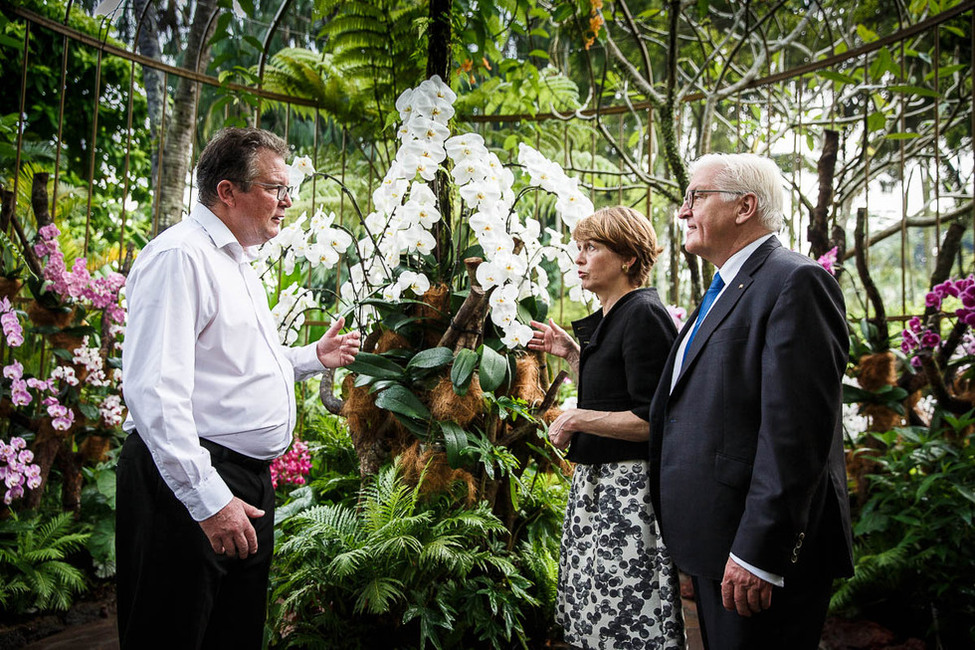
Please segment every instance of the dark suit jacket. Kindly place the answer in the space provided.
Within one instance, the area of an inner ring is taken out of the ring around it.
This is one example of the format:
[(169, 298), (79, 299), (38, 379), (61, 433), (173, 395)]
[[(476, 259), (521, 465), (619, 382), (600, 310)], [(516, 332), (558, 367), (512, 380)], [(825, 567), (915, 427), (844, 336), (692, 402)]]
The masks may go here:
[(654, 480), (654, 504), (665, 542), (677, 566), (690, 575), (720, 580), (730, 552), (754, 567), (786, 577), (800, 568), (852, 575), (852, 541), (841, 423), (841, 383), (848, 357), (848, 334), (843, 296), (835, 279), (811, 259), (786, 249), (774, 238), (763, 243), (749, 258), (718, 300), (695, 336), (674, 389), (670, 389), (676, 351), (697, 316), (692, 314), (671, 352), (651, 408), (651, 476)]

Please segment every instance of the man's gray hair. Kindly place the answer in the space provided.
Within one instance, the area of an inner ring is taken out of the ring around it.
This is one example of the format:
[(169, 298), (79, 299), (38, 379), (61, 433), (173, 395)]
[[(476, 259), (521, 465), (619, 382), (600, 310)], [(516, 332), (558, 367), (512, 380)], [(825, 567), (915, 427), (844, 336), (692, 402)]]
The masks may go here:
[(200, 156), (196, 169), (200, 203), (208, 207), (212, 206), (218, 201), (217, 186), (222, 180), (229, 180), (239, 184), (244, 191), (248, 191), (250, 182), (255, 179), (259, 171), (257, 167), (257, 154), (262, 150), (270, 150), (285, 159), (289, 153), (288, 145), (282, 138), (268, 131), (255, 128), (243, 128), (229, 127), (221, 130), (209, 141)]
[(712, 153), (701, 156), (689, 166), (689, 175), (703, 169), (716, 169), (713, 179), (714, 187), (709, 189), (717, 189), (756, 194), (757, 199), (757, 212), (763, 226), (770, 232), (777, 232), (782, 228), (784, 221), (783, 206), (784, 202), (783, 181), (781, 171), (775, 162), (769, 158), (749, 153)]

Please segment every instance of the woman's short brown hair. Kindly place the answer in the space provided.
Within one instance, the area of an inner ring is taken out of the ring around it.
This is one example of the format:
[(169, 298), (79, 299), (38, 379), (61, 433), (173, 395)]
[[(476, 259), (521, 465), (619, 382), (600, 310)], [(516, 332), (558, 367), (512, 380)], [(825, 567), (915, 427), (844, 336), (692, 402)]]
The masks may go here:
[(572, 236), (577, 242), (586, 241), (593, 241), (601, 243), (620, 256), (625, 258), (636, 257), (636, 262), (626, 272), (633, 286), (641, 286), (646, 282), (659, 254), (663, 249), (657, 245), (657, 237), (649, 220), (637, 211), (625, 206), (615, 206), (598, 210), (578, 223)]

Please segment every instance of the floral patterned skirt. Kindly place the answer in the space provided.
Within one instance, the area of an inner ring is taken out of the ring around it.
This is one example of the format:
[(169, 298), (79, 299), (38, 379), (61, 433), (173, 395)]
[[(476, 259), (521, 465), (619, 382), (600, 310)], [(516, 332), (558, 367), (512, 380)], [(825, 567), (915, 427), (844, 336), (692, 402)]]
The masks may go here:
[(566, 511), (560, 554), (556, 618), (565, 630), (565, 641), (586, 650), (668, 650), (685, 648), (685, 637), (678, 574), (661, 539), (651, 502), (647, 461), (576, 465)]

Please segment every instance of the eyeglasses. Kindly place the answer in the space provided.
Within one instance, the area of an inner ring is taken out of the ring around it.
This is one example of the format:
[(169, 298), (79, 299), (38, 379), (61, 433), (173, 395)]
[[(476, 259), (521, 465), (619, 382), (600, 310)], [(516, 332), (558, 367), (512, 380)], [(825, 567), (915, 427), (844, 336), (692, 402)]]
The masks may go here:
[(684, 196), (684, 201), (683, 205), (686, 205), (688, 209), (693, 209), (696, 199), (699, 195), (715, 193), (725, 193), (737, 195), (744, 195), (749, 193), (748, 192), (716, 189), (694, 189), (692, 190), (687, 190)]
[(261, 186), (268, 189), (272, 189), (276, 191), (276, 197), (278, 201), (282, 201), (287, 197), (294, 197), (297, 188), (293, 186), (289, 186), (281, 184), (272, 184), (254, 181), (243, 181), (227, 179), (237, 183), (247, 183)]

